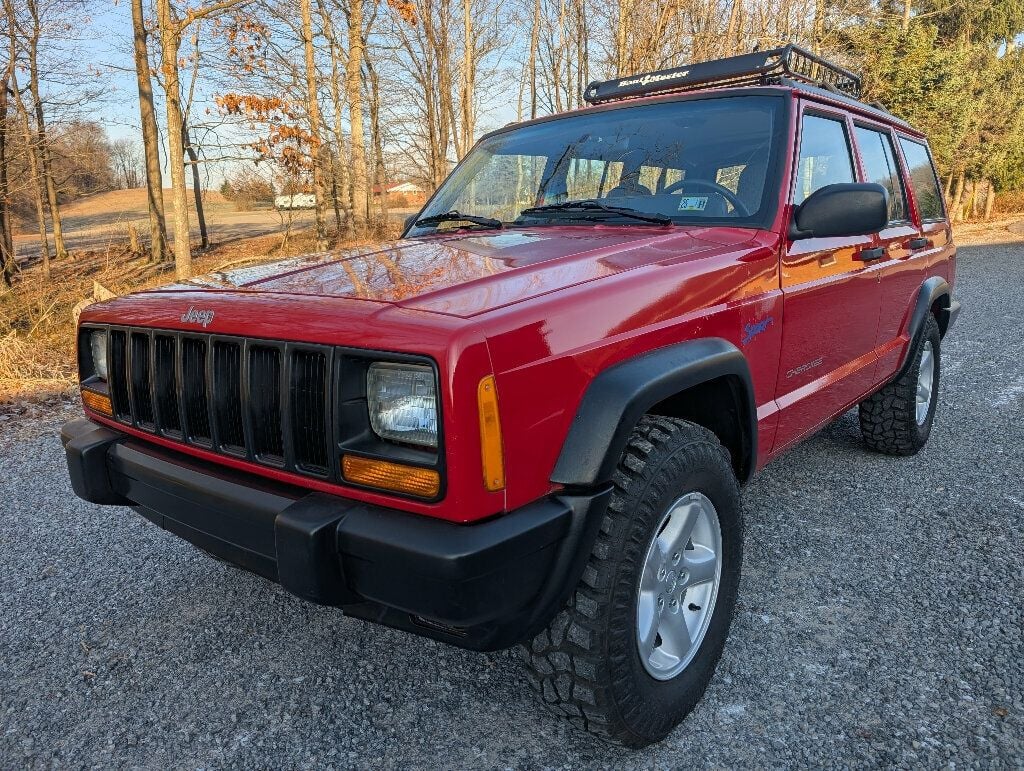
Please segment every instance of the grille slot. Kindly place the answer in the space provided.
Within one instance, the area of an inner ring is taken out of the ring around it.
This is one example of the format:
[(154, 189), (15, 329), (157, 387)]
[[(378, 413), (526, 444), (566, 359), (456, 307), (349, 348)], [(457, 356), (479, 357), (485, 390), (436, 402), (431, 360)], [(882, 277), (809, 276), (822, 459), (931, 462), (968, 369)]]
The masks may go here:
[(144, 431), (208, 449), (214, 452), (325, 479), (337, 479), (340, 472), (332, 464), (334, 356), (328, 346), (286, 343), (198, 333), (118, 327), (109, 329), (110, 363), (109, 386), (116, 418)]
[(324, 353), (316, 351), (297, 350), (292, 352), (290, 382), (291, 429), (296, 466), (318, 474), (326, 474), (328, 469), (327, 412), (327, 393), (328, 375), (327, 358)]
[(178, 392), (178, 383), (176, 367), (176, 342), (174, 337), (157, 334), (154, 339), (154, 373), (156, 404), (156, 426), (163, 432), (181, 435), (181, 423)]
[(219, 341), (214, 342), (213, 352), (214, 394), (214, 412), (216, 423), (218, 441), (222, 450), (235, 454), (245, 454), (246, 445), (242, 415), (241, 366), (241, 347), (238, 343)]
[(113, 330), (110, 334), (110, 388), (114, 410), (116, 417), (122, 420), (131, 421), (132, 417), (128, 388), (127, 338), (125, 331)]
[(181, 342), (182, 372), (182, 396), (186, 436), (191, 441), (204, 444), (211, 444), (212, 440), (210, 428), (206, 378), (207, 374), (206, 359), (207, 344), (205, 340), (192, 338), (183, 338)]
[(150, 341), (148, 334), (135, 332), (131, 334), (130, 341), (131, 346), (129, 359), (130, 375), (130, 391), (134, 416), (138, 424), (155, 427), (151, 390)]
[(281, 463), (284, 459), (284, 447), (282, 431), (281, 393), (281, 353), (279, 349), (266, 346), (254, 345), (249, 350), (249, 401), (253, 440), (253, 453), (257, 458), (266, 462)]

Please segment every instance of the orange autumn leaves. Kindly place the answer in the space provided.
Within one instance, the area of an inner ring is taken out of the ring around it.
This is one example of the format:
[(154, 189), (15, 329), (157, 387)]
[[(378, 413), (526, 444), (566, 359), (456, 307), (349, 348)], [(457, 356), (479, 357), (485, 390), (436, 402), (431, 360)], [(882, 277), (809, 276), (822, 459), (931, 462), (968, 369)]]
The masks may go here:
[(258, 124), (266, 124), (266, 134), (248, 145), (263, 159), (276, 161), (290, 173), (297, 175), (309, 170), (321, 139), (313, 135), (296, 121), (299, 117), (293, 105), (281, 97), (271, 97), (254, 94), (227, 93), (216, 97), (215, 102), (224, 115), (239, 116), (247, 120), (250, 128), (255, 130)]

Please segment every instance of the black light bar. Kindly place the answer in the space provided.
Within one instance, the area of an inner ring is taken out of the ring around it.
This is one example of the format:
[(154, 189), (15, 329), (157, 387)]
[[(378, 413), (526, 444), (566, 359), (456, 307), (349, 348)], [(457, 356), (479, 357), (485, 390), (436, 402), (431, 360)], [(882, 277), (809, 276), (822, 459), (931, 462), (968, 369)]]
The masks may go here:
[(859, 76), (794, 44), (789, 44), (783, 47), (725, 58), (611, 80), (591, 83), (585, 91), (584, 99), (592, 105), (627, 98), (713, 87), (779, 84), (785, 78), (813, 85), (857, 99), (861, 96), (861, 80)]

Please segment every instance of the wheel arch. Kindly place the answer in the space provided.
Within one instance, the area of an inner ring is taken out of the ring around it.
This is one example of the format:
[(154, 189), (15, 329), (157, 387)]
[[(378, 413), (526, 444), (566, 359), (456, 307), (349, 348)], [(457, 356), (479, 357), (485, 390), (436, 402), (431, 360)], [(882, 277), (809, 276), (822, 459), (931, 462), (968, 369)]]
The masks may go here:
[(620, 362), (599, 373), (588, 386), (563, 445), (551, 478), (552, 482), (569, 486), (590, 486), (610, 480), (633, 429), (644, 415), (649, 413), (683, 418), (699, 424), (714, 432), (730, 452), (738, 480), (748, 481), (756, 466), (757, 448), (757, 423), (752, 381), (747, 361), (738, 348), (724, 339), (706, 338), (668, 346)]
[(899, 372), (903, 369), (913, 347), (912, 343), (923, 325), (928, 314), (935, 316), (940, 330), (940, 335), (944, 337), (951, 323), (952, 311), (952, 299), (950, 286), (946, 280), (939, 276), (932, 276), (924, 281), (919, 289), (907, 323), (907, 331), (910, 342), (907, 346), (900, 363)]

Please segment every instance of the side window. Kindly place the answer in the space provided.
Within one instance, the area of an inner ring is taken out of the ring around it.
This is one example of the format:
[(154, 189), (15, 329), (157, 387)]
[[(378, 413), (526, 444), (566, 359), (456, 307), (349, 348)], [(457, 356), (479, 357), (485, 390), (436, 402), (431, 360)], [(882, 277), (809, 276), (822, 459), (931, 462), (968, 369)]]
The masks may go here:
[(864, 165), (866, 181), (879, 184), (888, 190), (890, 197), (889, 222), (900, 222), (908, 219), (906, 197), (900, 177), (893, 146), (887, 133), (863, 127), (857, 126), (854, 131)]
[(844, 124), (838, 120), (805, 114), (802, 123), (800, 152), (793, 203), (800, 204), (814, 191), (829, 184), (855, 182), (852, 160)]
[(910, 185), (913, 190), (922, 221), (941, 219), (945, 216), (940, 188), (927, 147), (920, 143), (900, 136), (900, 143), (907, 163), (910, 179)]

